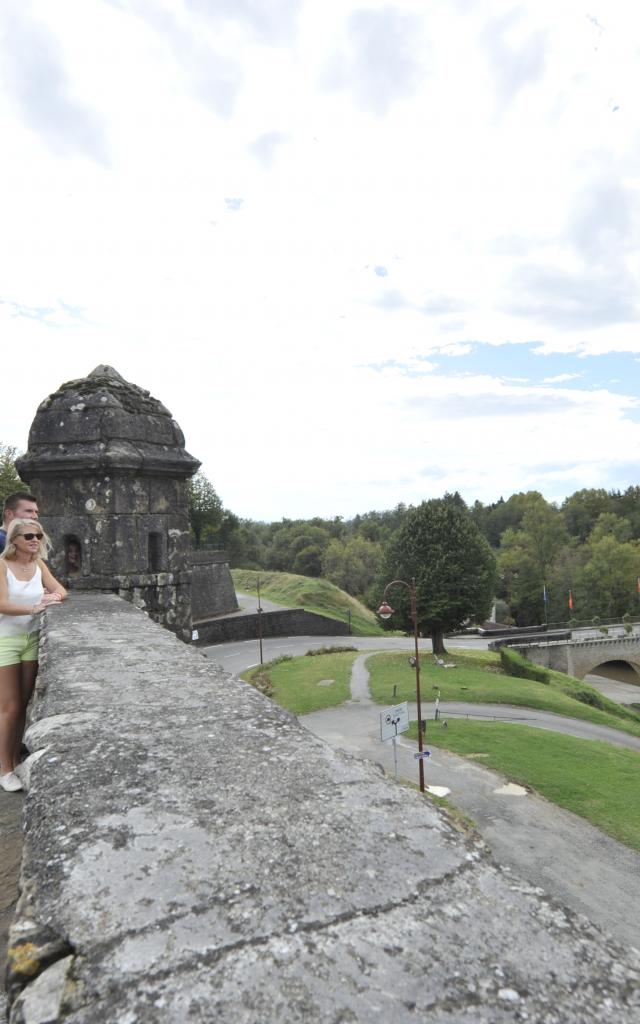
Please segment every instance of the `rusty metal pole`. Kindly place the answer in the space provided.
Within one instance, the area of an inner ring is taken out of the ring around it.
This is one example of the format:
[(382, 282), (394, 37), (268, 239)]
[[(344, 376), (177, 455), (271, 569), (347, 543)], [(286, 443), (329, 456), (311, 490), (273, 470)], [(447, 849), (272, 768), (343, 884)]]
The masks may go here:
[(258, 618), (258, 635), (259, 641), (260, 663), (261, 667), (263, 664), (263, 655), (262, 632), (262, 626), (261, 619), (262, 611), (260, 597), (260, 581), (258, 576), (257, 583), (258, 606), (257, 610)]
[(382, 603), (378, 611), (381, 618), (388, 619), (393, 613), (393, 609), (386, 602), (386, 595), (393, 586), (401, 585), (409, 589), (411, 614), (413, 620), (414, 632), (416, 684), (416, 696), (418, 723), (419, 777), (420, 791), (425, 792), (424, 773), (423, 742), (420, 682), (420, 670), (416, 589), (415, 577), (412, 577), (410, 584), (403, 580), (394, 580), (387, 584), (384, 590)]
[[(423, 752), (423, 738), (421, 704), (420, 675), (420, 667), (418, 637), (418, 627), (416, 593), (415, 578), (412, 578), (410, 587), (411, 605), (411, 613), (413, 618), (414, 628), (415, 660), (416, 684), (416, 694), (418, 725), (418, 747), (420, 756)], [(424, 772), (424, 758), (419, 756), (419, 784), (421, 793), (425, 791)]]

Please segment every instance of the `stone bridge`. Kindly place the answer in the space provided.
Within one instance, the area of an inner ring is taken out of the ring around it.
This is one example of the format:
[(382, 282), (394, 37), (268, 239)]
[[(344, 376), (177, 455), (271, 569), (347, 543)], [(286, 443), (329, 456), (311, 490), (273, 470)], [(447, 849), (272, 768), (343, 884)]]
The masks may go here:
[(7, 952), (11, 1024), (283, 1024), (370, 1024), (383, 1021), (441, 1024), (562, 1020), (564, 1024), (638, 1024), (640, 956), (493, 862), (484, 844), (471, 831), (460, 832), (436, 805), (413, 790), (384, 777), (376, 766), (334, 750), (307, 732), (295, 718), (241, 680), (226, 673), (117, 595), (75, 594), (63, 606), (46, 611), (36, 700), (26, 740), (31, 749), (20, 898)]
[(619, 661), (624, 662), (632, 668), (640, 680), (640, 636), (628, 636), (622, 637), (606, 637), (594, 639), (531, 643), (511, 644), (511, 648), (517, 651), (529, 660), (539, 665), (563, 672), (579, 679), (583, 679), (587, 675), (608, 662)]

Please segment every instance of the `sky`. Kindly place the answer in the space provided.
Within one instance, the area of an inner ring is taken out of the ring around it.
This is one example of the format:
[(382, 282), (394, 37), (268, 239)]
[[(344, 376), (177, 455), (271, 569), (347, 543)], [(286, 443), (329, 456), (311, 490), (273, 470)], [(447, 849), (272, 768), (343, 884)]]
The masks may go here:
[(39, 401), (104, 362), (163, 402), (171, 411), (226, 507), (241, 517), (263, 520), (343, 516), (419, 502), (457, 489), (470, 504), (534, 488), (555, 502), (583, 487), (621, 488), (640, 483), (640, 252), (640, 10), (627, 1), (391, 0), (2, 0), (0, 6), (0, 337), (4, 357), (0, 441), (24, 450)]

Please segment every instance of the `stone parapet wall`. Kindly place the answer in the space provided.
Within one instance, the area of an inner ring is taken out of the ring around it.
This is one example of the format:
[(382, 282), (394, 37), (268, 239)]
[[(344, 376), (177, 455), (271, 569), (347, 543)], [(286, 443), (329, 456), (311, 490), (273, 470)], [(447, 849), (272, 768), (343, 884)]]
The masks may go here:
[(476, 836), (458, 832), (431, 801), (387, 778), (373, 765), (334, 751), (304, 730), (295, 719), (241, 680), (231, 677), (117, 596), (75, 593), (65, 605), (46, 612), (37, 697), (27, 741), (31, 749), (20, 901), (9, 944), (11, 1024), (188, 1024), (291, 1024), (315, 1022), (464, 1024), (638, 1022), (640, 957), (494, 864)]
[[(349, 636), (349, 628), (347, 624), (338, 620), (300, 609), (291, 609), (261, 613), (261, 629), (263, 638), (282, 636)], [(194, 622), (194, 626), (198, 631), (200, 643), (220, 643), (258, 638), (259, 632), (258, 613), (235, 615), (207, 622)]]
[(524, 657), (538, 665), (566, 673), (578, 679), (582, 679), (601, 665), (611, 661), (624, 661), (640, 676), (640, 636), (626, 636), (593, 639), (548, 642), (548, 643), (527, 643), (510, 646)]
[(189, 561), (192, 565), (205, 564), (229, 563), (229, 557), (227, 552), (222, 549), (205, 549), (190, 550), (189, 557)]

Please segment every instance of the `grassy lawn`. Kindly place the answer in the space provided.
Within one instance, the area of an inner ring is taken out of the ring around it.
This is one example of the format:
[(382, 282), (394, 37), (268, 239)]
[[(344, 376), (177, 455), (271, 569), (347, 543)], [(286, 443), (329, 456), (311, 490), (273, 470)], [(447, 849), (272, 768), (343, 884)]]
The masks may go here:
[[(341, 704), (350, 697), (350, 676), (353, 662), (360, 652), (332, 653), (299, 657), (280, 661), (272, 666), (265, 666), (273, 685), (273, 699), (279, 704), (295, 714), (299, 715)], [(258, 666), (242, 675), (248, 682), (261, 671)]]
[[(501, 668), (499, 655), (491, 651), (452, 650), (445, 661), (454, 662), (457, 667), (449, 669), (437, 668), (429, 655), (421, 659), (421, 693), (423, 701), (432, 701), (435, 696), (435, 687), (439, 688), (441, 700), (480, 703), (501, 703), (543, 710), (608, 726), (640, 737), (640, 716), (603, 697), (593, 687), (557, 672), (550, 672), (550, 684), (505, 675)], [(370, 675), (370, 689), (374, 701), (384, 704), (415, 700), (415, 670), (409, 665), (408, 657), (411, 652), (408, 646), (406, 653), (379, 653), (368, 658), (367, 665)], [(602, 704), (600, 709), (575, 698), (575, 693), (581, 693), (589, 699)], [(396, 697), (392, 696), (394, 683), (397, 687)]]
[(236, 590), (256, 596), (258, 577), (260, 581), (260, 591), (263, 598), (288, 607), (302, 607), (306, 610), (347, 622), (351, 611), (351, 627), (353, 635), (372, 636), (387, 635), (374, 614), (358, 601), (326, 580), (285, 573), (235, 569), (231, 573)]
[[(443, 748), (474, 760), (501, 773), (513, 781), (532, 788), (554, 803), (579, 815), (617, 840), (635, 849), (640, 849), (640, 753), (613, 747), (605, 743), (584, 740), (519, 725), (507, 725), (495, 722), (481, 723), (449, 719), (447, 729), (429, 723), (427, 727), (426, 746)], [(417, 728), (414, 722), (409, 733), (417, 741)]]

